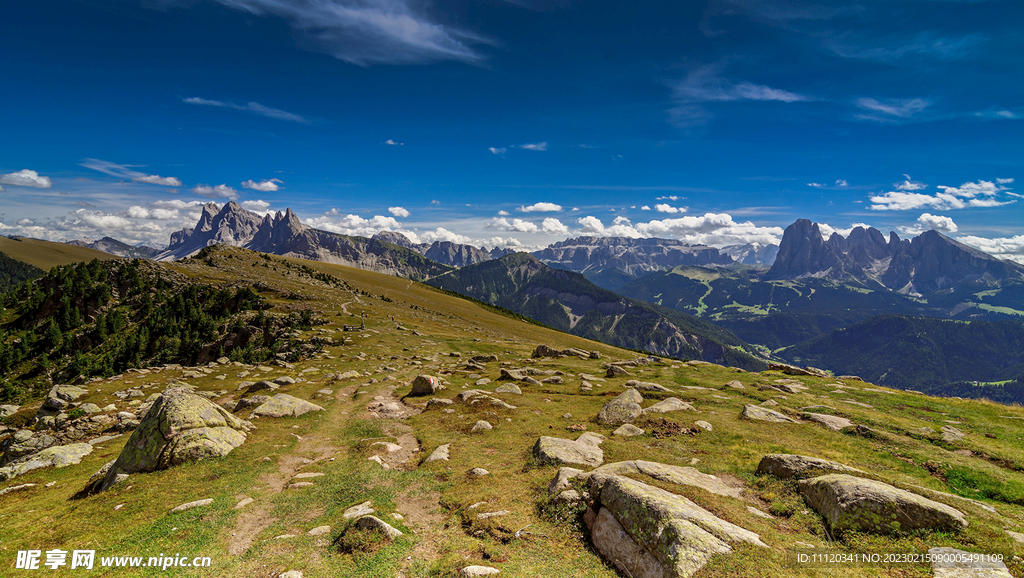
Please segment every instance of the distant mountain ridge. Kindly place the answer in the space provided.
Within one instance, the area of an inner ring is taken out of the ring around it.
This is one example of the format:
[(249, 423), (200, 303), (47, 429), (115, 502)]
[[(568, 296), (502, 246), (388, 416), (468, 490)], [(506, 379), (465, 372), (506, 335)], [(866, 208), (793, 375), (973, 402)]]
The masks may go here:
[(801, 219), (786, 228), (776, 261), (763, 279), (768, 280), (794, 279), (814, 277), (844, 282), (875, 283), (903, 294), (919, 295), (953, 287), (960, 283), (979, 281), (991, 285), (1024, 279), (1024, 265), (1001, 260), (958, 242), (934, 230), (925, 232), (911, 240), (903, 240), (893, 231), (887, 240), (876, 228), (855, 227), (847, 237), (834, 233), (825, 241), (818, 225), (806, 219)]
[(152, 258), (162, 250), (143, 245), (133, 246), (108, 236), (106, 236), (98, 240), (94, 241), (90, 239), (82, 239), (66, 241), (67, 244), (89, 248), (105, 252), (117, 256), (129, 258)]
[(462, 268), (429, 280), (427, 284), (500, 306), (571, 334), (623, 347), (646, 350), (660, 355), (709, 361), (751, 369), (765, 366), (764, 362), (739, 349), (745, 344), (729, 332), (703, 320), (651, 304), (627, 298), (597, 286), (578, 273), (549, 267), (530, 254), (517, 253), (494, 260)]
[(201, 217), (193, 229), (183, 229), (171, 235), (171, 242), (167, 249), (154, 257), (158, 261), (176, 260), (191, 256), (210, 245), (223, 244), (271, 254), (346, 265), (383, 273), (415, 279), (425, 279), (448, 271), (449, 267), (426, 258), (413, 250), (381, 240), (347, 236), (311, 228), (302, 224), (295, 213), (288, 209), (283, 213), (262, 216), (249, 211), (232, 201), (219, 210), (216, 204), (210, 203), (203, 206)]
[(551, 266), (584, 274), (589, 276), (611, 269), (617, 269), (632, 277), (649, 272), (672, 268), (680, 265), (695, 266), (729, 265), (735, 261), (715, 248), (702, 245), (690, 245), (676, 239), (581, 236), (552, 244), (542, 250), (532, 253), (535, 257)]
[(415, 243), (403, 234), (394, 231), (382, 230), (373, 236), (372, 239), (384, 241), (413, 250), (436, 262), (455, 267), (462, 267), (501, 257), (514, 252), (510, 249), (501, 249), (497, 247), (489, 251), (466, 244), (461, 244), (450, 241), (436, 241), (432, 243)]

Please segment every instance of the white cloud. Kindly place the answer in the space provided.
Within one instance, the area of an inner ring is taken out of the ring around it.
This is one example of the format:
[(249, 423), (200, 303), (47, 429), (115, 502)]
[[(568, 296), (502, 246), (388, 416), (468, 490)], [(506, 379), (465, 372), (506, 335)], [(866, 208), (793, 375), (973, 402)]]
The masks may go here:
[(651, 207), (647, 205), (644, 205), (639, 208), (643, 211), (650, 211), (651, 209)]
[(192, 189), (192, 192), (200, 196), (211, 198), (227, 198), (230, 200), (238, 200), (238, 194), (236, 190), (224, 184), (215, 186), (198, 185)]
[(820, 183), (814, 182), (811, 182), (807, 183), (807, 186), (814, 187), (823, 187), (824, 185)]
[(858, 118), (883, 122), (890, 122), (902, 119), (907, 119), (924, 110), (931, 105), (930, 101), (921, 98), (907, 99), (887, 99), (882, 101), (872, 98), (860, 98), (854, 102), (858, 107), (872, 112), (866, 114), (858, 115)]
[(1024, 264), (1024, 235), (1017, 235), (1017, 236), (1005, 238), (985, 238), (973, 236), (957, 237), (958, 241), (976, 248), (1001, 259), (1005, 259), (1014, 261)]
[(544, 233), (555, 235), (555, 234), (562, 235), (567, 234), (569, 230), (567, 226), (566, 226), (557, 219), (548, 217), (543, 220), (541, 228)]
[(673, 207), (667, 204), (656, 204), (654, 207), (655, 211), (662, 213), (675, 214), (686, 212), (687, 208), (681, 208)]
[(256, 102), (252, 102), (242, 105), (234, 103), (207, 99), (197, 97), (183, 98), (183, 102), (190, 104), (204, 106), (208, 106), (252, 113), (271, 118), (306, 124), (310, 122), (302, 116), (278, 109), (265, 106)]
[(492, 154), (500, 156), (504, 155), (507, 151), (508, 150), (504, 147), (499, 148), (493, 147), (489, 147), (488, 149)]
[(241, 187), (262, 192), (271, 192), (276, 191), (280, 188), (278, 184), (284, 182), (275, 178), (273, 179), (265, 180), (258, 182), (251, 180), (247, 180), (241, 183)]
[(507, 218), (492, 218), (484, 227), (488, 229), (534, 233), (538, 231), (537, 225), (531, 222), (518, 219), (514, 219), (510, 222)]
[(539, 143), (533, 143), (518, 145), (518, 148), (526, 150), (537, 151), (547, 151), (548, 146), (548, 142), (541, 142)]
[(396, 217), (405, 218), (409, 217), (411, 213), (407, 210), (405, 208), (396, 206), (397, 207), (389, 207), (388, 210), (392, 215)]
[(980, 180), (975, 183), (964, 183), (958, 187), (938, 186), (941, 191), (932, 195), (914, 192), (902, 192), (921, 190), (926, 186), (908, 181), (896, 187), (903, 190), (893, 191), (871, 197), (872, 204), (869, 208), (873, 210), (913, 210), (927, 208), (939, 210), (950, 210), (977, 207), (994, 207), (1009, 204), (1016, 201), (1001, 201), (995, 197), (1000, 193), (1012, 194), (1007, 187), (988, 181)]
[(38, 188), (50, 188), (52, 183), (49, 177), (39, 175), (36, 171), (24, 169), (23, 170), (8, 174), (0, 175), (0, 185), (16, 186)]
[(168, 200), (158, 200), (153, 202), (152, 206), (159, 208), (172, 209), (182, 209), (200, 207), (205, 203), (197, 200), (193, 201), (184, 201), (177, 199), (170, 199)]
[(515, 238), (511, 237), (506, 238), (498, 237), (491, 237), (493, 238), (483, 240), (482, 245), (486, 247), (506, 248), (518, 251), (525, 251), (531, 248)]
[(560, 205), (548, 202), (539, 202), (529, 206), (521, 206), (518, 211), (525, 212), (556, 212), (561, 211), (563, 207)]
[(250, 14), (261, 15), (268, 14), (284, 19), (302, 38), (303, 42), (338, 59), (361, 66), (377, 64), (412, 64), (451, 60), (473, 63), (481, 62), (485, 57), (466, 44), (493, 43), (479, 34), (440, 24), (428, 16), (426, 3), (413, 0), (216, 0), (221, 4)]
[(624, 216), (619, 215), (613, 221), (613, 225), (627, 225), (631, 224), (631, 220)]
[(870, 228), (870, 225), (863, 223), (855, 223), (844, 229), (840, 229), (834, 228), (827, 224), (823, 223), (818, 223), (820, 233), (825, 240), (829, 239), (833, 234), (837, 233), (843, 237), (848, 237), (854, 228), (860, 227), (866, 229)]
[(405, 143), (400, 143), (395, 141), (392, 139), (387, 139), (384, 144), (394, 146), (403, 146), (404, 144)]
[(498, 213), (499, 216), (509, 216), (510, 214), (510, 213), (504, 210), (499, 210)]
[(702, 216), (688, 216), (647, 222), (630, 225), (620, 221), (607, 228), (599, 219), (593, 216), (588, 216), (577, 219), (577, 223), (586, 234), (598, 236), (615, 236), (635, 238), (658, 237), (674, 238), (690, 244), (703, 244), (721, 247), (734, 244), (744, 244), (756, 242), (764, 244), (779, 244), (784, 229), (777, 227), (759, 227), (750, 222), (739, 223), (734, 221), (730, 215), (709, 213)]
[(144, 176), (133, 177), (133, 182), (138, 182), (169, 187), (178, 187), (182, 186), (182, 182), (177, 177), (162, 177), (158, 175), (142, 175)]
[(303, 221), (307, 225), (311, 227), (345, 235), (371, 237), (381, 230), (392, 230), (397, 231), (401, 229), (401, 225), (395, 218), (377, 215), (367, 219), (354, 214), (343, 215), (338, 209), (333, 209), (320, 217), (310, 218)]
[(431, 201), (431, 205), (435, 205), (437, 206), (441, 205), (441, 202), (435, 199)]
[(0, 187), (0, 192), (4, 192), (6, 190), (1, 184)]
[(843, 179), (838, 179), (835, 181), (835, 185), (841, 187), (846, 187), (849, 185), (848, 184), (847, 180)]
[(269, 210), (270, 203), (260, 199), (256, 200), (250, 200), (242, 201), (240, 204), (243, 208), (262, 216), (274, 213)]
[(700, 103), (711, 102), (724, 102), (744, 100), (765, 101), (775, 101), (789, 103), (814, 100), (809, 96), (748, 82), (733, 83), (722, 76), (723, 64), (713, 64), (699, 67), (671, 86), (672, 97), (678, 105), (669, 111), (672, 121), (679, 126), (689, 126), (703, 124), (712, 116)]
[(1014, 178), (996, 178), (996, 183), (1001, 185), (1006, 184), (1010, 184), (1014, 182)]
[(432, 243), (436, 241), (447, 241), (462, 244), (470, 244), (474, 243), (473, 239), (463, 235), (458, 234), (441, 227), (437, 227), (435, 231), (429, 231), (418, 235), (419, 242), (424, 243)]
[(656, 200), (666, 200), (677, 201), (681, 199), (685, 199), (687, 197), (682, 197), (675, 195), (672, 195), (668, 196), (662, 196), (656, 197), (655, 201)]
[(916, 220), (924, 230), (933, 230), (944, 233), (957, 233), (958, 227), (955, 223), (952, 218), (946, 216), (936, 215), (932, 215), (928, 213), (924, 213)]

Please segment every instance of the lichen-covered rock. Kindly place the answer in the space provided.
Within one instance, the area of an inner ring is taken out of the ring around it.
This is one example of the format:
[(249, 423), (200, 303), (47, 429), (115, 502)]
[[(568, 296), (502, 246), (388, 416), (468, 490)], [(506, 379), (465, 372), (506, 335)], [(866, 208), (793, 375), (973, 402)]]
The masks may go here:
[(513, 369), (501, 368), (498, 380), (503, 381), (521, 381), (528, 377), (523, 369)]
[(506, 384), (496, 388), (493, 393), (507, 393), (511, 394), (522, 395), (522, 391), (517, 385), (513, 384)]
[(828, 428), (838, 432), (847, 427), (855, 425), (851, 420), (842, 417), (826, 414), (810, 413), (810, 412), (803, 415), (810, 421), (822, 424)]
[(703, 473), (692, 467), (684, 467), (641, 460), (629, 460), (631, 461), (615, 462), (602, 466), (584, 475), (629, 475), (642, 474), (658, 480), (679, 485), (697, 487), (718, 495), (736, 498), (741, 496), (743, 489), (726, 484), (717, 477)]
[(533, 454), (538, 461), (543, 464), (564, 465), (577, 465), (592, 468), (599, 466), (603, 463), (603, 452), (599, 446), (604, 441), (604, 436), (588, 432), (581, 435), (576, 441), (546, 436), (540, 437), (533, 448)]
[(866, 472), (836, 462), (814, 457), (792, 454), (768, 454), (762, 458), (756, 470), (757, 474), (769, 474), (782, 479), (787, 479), (805, 477), (809, 474), (825, 472), (832, 472), (856, 475), (866, 475)]
[(727, 383), (723, 386), (723, 389), (737, 390), (737, 391), (746, 389), (744, 385), (738, 380), (734, 380)]
[(255, 383), (251, 385), (247, 388), (247, 393), (253, 393), (263, 391), (273, 392), (279, 388), (279, 385), (274, 383), (270, 381), (263, 380)]
[(250, 423), (237, 418), (222, 408), (201, 397), (192, 394), (188, 389), (172, 387), (167, 389), (153, 404), (124, 447), (120, 455), (99, 483), (85, 488), (88, 493), (105, 490), (116, 481), (118, 475), (154, 471), (205, 458), (223, 456), (244, 442), (246, 432), (253, 427)]
[(633, 437), (645, 434), (645, 430), (631, 424), (624, 424), (612, 432), (612, 435), (622, 437)]
[(634, 389), (630, 388), (602, 407), (597, 417), (597, 422), (608, 425), (612, 425), (632, 422), (641, 416), (643, 411), (640, 405), (643, 399), (639, 392)]
[(575, 348), (569, 348), (562, 350), (558, 350), (542, 344), (543, 345), (538, 345), (532, 355), (532, 358), (537, 358), (548, 357), (553, 358), (570, 357), (579, 357), (585, 359), (590, 358), (590, 352)]
[(623, 386), (627, 388), (631, 388), (643, 391), (668, 392), (673, 391), (657, 383), (650, 382), (646, 382), (635, 380), (629, 380)]
[[(589, 476), (591, 496), (597, 497), (597, 518), (601, 517), (601, 510), (607, 510), (621, 526), (624, 531), (649, 557), (634, 549), (635, 556), (615, 559), (615, 550), (598, 546), (602, 554), (632, 576), (659, 576), (675, 578), (688, 577), (700, 569), (716, 554), (726, 554), (732, 551), (731, 543), (745, 543), (766, 547), (757, 534), (723, 520), (684, 497), (619, 475), (593, 474)], [(657, 561), (661, 572), (655, 572), (651, 558)], [(601, 528), (595, 520), (594, 528)], [(632, 567), (628, 566), (630, 560), (634, 560)]]
[(597, 515), (591, 531), (591, 540), (600, 553), (623, 573), (634, 578), (664, 578), (666, 574), (661, 561), (638, 544), (629, 534), (607, 508), (601, 508)]
[(664, 413), (687, 410), (690, 411), (695, 411), (691, 404), (674, 397), (671, 397), (654, 404), (647, 408), (643, 409), (643, 413)]
[(493, 426), (488, 422), (484, 420), (478, 420), (474, 425), (471, 430), (472, 433), (476, 433), (485, 431), (489, 431), (493, 429)]
[(444, 444), (437, 447), (423, 463), (429, 463), (435, 461), (449, 461), (450, 455), (450, 444)]
[(549, 496), (554, 497), (562, 492), (571, 488), (571, 481), (584, 472), (576, 468), (566, 467), (560, 467), (554, 478), (549, 482), (548, 489)]
[(10, 416), (19, 411), (20, 407), (15, 405), (0, 405), (0, 420)]
[(87, 443), (77, 443), (68, 445), (48, 447), (30, 456), (0, 469), (0, 481), (4, 481), (33, 470), (48, 467), (55, 467), (59, 468), (80, 463), (81, 459), (92, 452), (93, 446)]
[(801, 491), (810, 506), (820, 514), (831, 530), (840, 532), (848, 530), (884, 534), (924, 529), (955, 532), (965, 528), (968, 524), (962, 513), (951, 507), (884, 483), (843, 474), (830, 474), (799, 482)]
[(408, 396), (414, 397), (432, 395), (447, 388), (439, 382), (438, 378), (430, 375), (422, 374), (416, 377), (412, 383), (412, 388)]
[(304, 400), (285, 394), (277, 394), (269, 400), (253, 410), (252, 415), (259, 417), (269, 417), (273, 418), (290, 417), (297, 417), (313, 411), (324, 411), (322, 407)]
[(779, 412), (763, 407), (747, 404), (741, 412), (741, 417), (756, 421), (761, 421), (775, 423), (800, 423), (795, 420)]
[(614, 378), (623, 376), (627, 376), (632, 375), (619, 365), (610, 365), (606, 372), (606, 378)]
[(392, 540), (403, 535), (402, 532), (376, 517), (371, 515), (366, 515), (359, 518), (354, 524), (357, 528), (378, 531), (382, 533), (386, 537)]
[(10, 440), (0, 460), (0, 465), (6, 465), (24, 459), (49, 447), (56, 443), (56, 439), (48, 434), (40, 432), (33, 432), (30, 430), (18, 430)]

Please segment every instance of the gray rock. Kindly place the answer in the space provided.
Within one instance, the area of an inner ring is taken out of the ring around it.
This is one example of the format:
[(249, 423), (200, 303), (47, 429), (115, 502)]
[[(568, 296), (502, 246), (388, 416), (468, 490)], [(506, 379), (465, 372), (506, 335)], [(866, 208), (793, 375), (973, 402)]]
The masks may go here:
[(478, 420), (474, 425), (470, 432), (474, 433), (493, 430), (493, 426), (488, 422), (484, 420)]
[(611, 433), (613, 434), (611, 435), (623, 437), (632, 437), (642, 435), (646, 432), (642, 429), (631, 424), (624, 424)]
[(364, 502), (350, 507), (345, 510), (343, 514), (343, 518), (348, 519), (358, 518), (358, 517), (375, 513), (375, 511), (372, 507), (372, 501), (366, 501)]
[(681, 485), (696, 487), (715, 494), (728, 497), (740, 498), (744, 488), (727, 485), (715, 476), (705, 474), (692, 467), (684, 467), (641, 460), (629, 460), (631, 461), (616, 462), (604, 465), (584, 475), (588, 477), (592, 475), (633, 475), (642, 474), (661, 481)]
[(444, 444), (437, 447), (423, 463), (428, 463), (436, 461), (449, 461), (450, 455), (450, 444)]
[(597, 417), (597, 421), (602, 424), (611, 425), (626, 423), (631, 422), (638, 418), (642, 415), (643, 411), (640, 404), (643, 398), (635, 389), (627, 389), (627, 390), (603, 406)]
[(500, 368), (500, 376), (497, 380), (504, 381), (521, 381), (527, 377), (525, 371), (520, 369), (514, 369)]
[(671, 390), (659, 384), (650, 382), (646, 382), (635, 380), (625, 382), (624, 387), (628, 388), (632, 388), (643, 391), (666, 392), (671, 392)]
[(833, 472), (854, 475), (867, 475), (866, 472), (836, 462), (813, 457), (793, 454), (770, 454), (763, 457), (759, 463), (756, 471), (757, 475), (768, 474), (783, 479), (801, 478), (823, 472)]
[(413, 397), (432, 395), (447, 388), (439, 383), (438, 377), (422, 374), (416, 377), (412, 383), (412, 388), (409, 395)]
[(671, 397), (654, 404), (643, 410), (643, 413), (665, 413), (684, 410), (695, 411), (691, 404), (674, 397)]
[(559, 385), (564, 383), (564, 379), (560, 376), (552, 376), (541, 380), (541, 383), (546, 384), (559, 384)]
[(385, 522), (371, 515), (366, 515), (356, 520), (355, 525), (357, 528), (369, 530), (379, 531), (389, 539), (393, 540), (403, 535), (403, 533)]
[(741, 417), (751, 420), (776, 423), (800, 423), (779, 412), (767, 408), (746, 404), (741, 413)]
[(184, 511), (198, 507), (202, 507), (207, 506), (213, 503), (213, 499), (208, 498), (186, 503), (177, 506), (171, 510), (172, 513)]
[(549, 496), (553, 497), (566, 490), (571, 489), (571, 481), (584, 472), (581, 470), (569, 467), (560, 467), (555, 476), (549, 483), (548, 490)]
[(529, 385), (538, 386), (542, 385), (540, 381), (528, 376), (524, 376), (519, 382)]
[(834, 431), (841, 431), (843, 428), (855, 425), (852, 421), (846, 418), (826, 414), (810, 413), (805, 413), (804, 417), (813, 422), (819, 423)]
[(463, 568), (459, 570), (459, 578), (478, 578), (486, 576), (494, 576), (500, 574), (500, 569), (478, 565), (471, 565)]
[(440, 407), (446, 407), (451, 405), (454, 403), (453, 400), (444, 398), (432, 398), (426, 402), (426, 409), (430, 409)]
[(99, 406), (93, 403), (84, 403), (77, 407), (87, 414), (92, 414), (99, 413), (103, 410)]
[(506, 384), (496, 388), (493, 393), (506, 393), (513, 394), (522, 395), (522, 391), (517, 385), (513, 384)]
[(264, 380), (255, 383), (251, 385), (246, 389), (247, 393), (253, 393), (263, 391), (267, 391), (272, 392), (278, 389), (280, 387), (275, 383), (268, 381)]
[(711, 423), (701, 420), (697, 420), (699, 421), (694, 422), (694, 425), (703, 429), (709, 432), (713, 431), (713, 427)]
[(296, 383), (295, 379), (289, 376), (281, 376), (273, 380), (274, 383), (280, 385), (287, 385)]
[(469, 475), (475, 477), (483, 477), (489, 475), (489, 471), (485, 469), (477, 467), (472, 469), (468, 472)]
[(192, 394), (185, 388), (169, 388), (154, 403), (124, 446), (120, 455), (99, 484), (86, 488), (87, 493), (104, 490), (114, 483), (118, 475), (153, 471), (207, 458), (224, 456), (245, 441), (247, 431), (253, 428), (250, 423), (237, 418), (222, 408), (201, 397)]
[(256, 395), (240, 399), (235, 405), (233, 411), (238, 412), (247, 409), (257, 407), (265, 403), (271, 399), (270, 396), (264, 395)]
[(734, 380), (727, 383), (723, 386), (723, 389), (737, 390), (737, 391), (746, 389), (744, 385), (738, 380)]
[(533, 448), (533, 454), (538, 461), (543, 464), (562, 465), (578, 465), (590, 468), (597, 467), (603, 463), (603, 452), (599, 446), (605, 438), (599, 434), (587, 432), (578, 437), (575, 441), (559, 438), (544, 436), (540, 437)]
[(51, 446), (19, 461), (10, 464), (0, 469), (0, 481), (4, 481), (33, 470), (49, 467), (61, 468), (66, 466), (80, 463), (81, 459), (92, 452), (93, 446), (87, 443), (78, 443), (62, 446)]
[(942, 439), (949, 443), (955, 443), (963, 441), (965, 433), (954, 427), (947, 425), (941, 426)]
[(951, 507), (884, 483), (843, 474), (830, 474), (799, 482), (801, 491), (810, 506), (820, 514), (829, 528), (834, 531), (850, 530), (884, 534), (922, 529), (955, 532), (967, 527), (967, 522), (961, 512)]
[(5, 488), (0, 491), (0, 495), (4, 495), (10, 493), (27, 490), (38, 485), (34, 483), (27, 483)]
[(301, 399), (285, 394), (277, 394), (272, 398), (252, 411), (253, 416), (277, 418), (284, 417), (297, 417), (312, 411), (324, 411), (322, 407)]
[(0, 420), (8, 417), (19, 411), (20, 407), (15, 405), (0, 405)]
[(57, 440), (48, 434), (26, 430), (18, 430), (14, 435), (12, 441), (0, 460), (0, 465), (4, 465), (16, 462), (27, 458), (55, 444)]
[(319, 526), (308, 531), (307, 534), (309, 536), (320, 536), (324, 535), (329, 534), (331, 530), (331, 526)]
[(487, 378), (480, 378), (475, 381), (474, 385), (478, 386), (476, 387), (481, 387), (487, 385), (491, 383), (491, 380)]
[(619, 365), (610, 365), (606, 372), (606, 378), (613, 378), (632, 375)]

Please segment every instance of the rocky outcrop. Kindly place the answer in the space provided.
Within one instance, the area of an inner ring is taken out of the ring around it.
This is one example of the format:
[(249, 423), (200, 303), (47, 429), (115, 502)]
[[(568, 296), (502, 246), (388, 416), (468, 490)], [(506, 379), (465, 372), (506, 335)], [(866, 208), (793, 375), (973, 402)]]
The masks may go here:
[(414, 397), (432, 395), (447, 388), (439, 382), (437, 377), (424, 374), (420, 374), (413, 380), (411, 389), (409, 396)]
[(531, 357), (535, 359), (542, 358), (579, 357), (585, 359), (591, 358), (594, 352), (584, 350), (575, 348), (569, 348), (561, 350), (557, 350), (546, 345), (541, 344), (537, 346)]
[(800, 423), (795, 420), (777, 411), (759, 406), (747, 404), (741, 412), (741, 417), (749, 420), (776, 423)]
[(538, 439), (533, 448), (533, 455), (541, 464), (562, 465), (574, 465), (592, 468), (599, 466), (603, 463), (603, 452), (599, 445), (605, 440), (603, 435), (588, 432), (581, 435), (575, 441), (555, 437), (543, 436)]
[(654, 404), (647, 408), (643, 409), (643, 414), (654, 413), (666, 413), (678, 411), (695, 411), (694, 407), (689, 403), (674, 397), (670, 397)]
[(555, 243), (532, 254), (543, 262), (556, 265), (560, 268), (590, 275), (609, 270), (618, 270), (626, 275), (634, 277), (644, 273), (672, 268), (680, 265), (695, 266), (707, 266), (726, 265), (733, 263), (733, 259), (714, 248), (702, 245), (690, 245), (674, 239), (647, 238), (639, 239), (620, 237), (592, 237), (584, 236)]
[(885, 534), (923, 529), (950, 532), (955, 532), (967, 527), (968, 523), (961, 512), (951, 507), (884, 483), (843, 474), (830, 474), (799, 482), (801, 492), (811, 507), (820, 515), (831, 530), (840, 532), (849, 530)]
[(104, 490), (117, 481), (119, 475), (153, 471), (203, 459), (226, 455), (245, 441), (247, 431), (253, 428), (250, 423), (239, 419), (202, 397), (192, 394), (187, 388), (171, 387), (155, 400), (143, 419), (103, 478), (86, 488), (87, 493)]
[(700, 488), (714, 494), (728, 497), (739, 498), (742, 492), (742, 488), (728, 485), (715, 476), (704, 474), (692, 467), (684, 467), (641, 460), (632, 460), (603, 465), (588, 473), (580, 476), (588, 478), (593, 475), (632, 475), (641, 474), (664, 482)]
[(92, 452), (93, 446), (87, 443), (78, 443), (69, 445), (49, 447), (22, 459), (9, 464), (0, 469), (0, 481), (4, 481), (33, 470), (48, 467), (55, 467), (59, 468), (80, 463), (81, 459)]
[(628, 389), (613, 400), (605, 404), (600, 411), (597, 417), (597, 422), (608, 425), (613, 425), (627, 423), (634, 421), (643, 414), (643, 410), (640, 404), (643, 400), (642, 396), (634, 389)]
[(253, 417), (269, 417), (273, 418), (290, 417), (297, 417), (313, 411), (323, 411), (324, 408), (313, 403), (285, 394), (277, 394), (252, 411)]
[(756, 471), (757, 475), (769, 474), (782, 479), (800, 478), (824, 472), (834, 472), (855, 475), (866, 475), (866, 472), (833, 461), (807, 456), (791, 454), (770, 454), (763, 457), (759, 463)]

